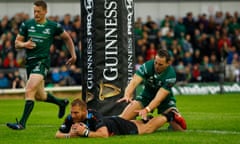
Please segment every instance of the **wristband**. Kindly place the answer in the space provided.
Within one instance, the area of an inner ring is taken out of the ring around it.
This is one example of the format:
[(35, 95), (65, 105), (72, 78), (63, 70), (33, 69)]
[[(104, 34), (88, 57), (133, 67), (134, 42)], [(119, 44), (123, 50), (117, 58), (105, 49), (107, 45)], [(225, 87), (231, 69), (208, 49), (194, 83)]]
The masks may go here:
[(66, 134), (65, 137), (66, 138), (70, 138), (70, 134)]
[(85, 129), (84, 133), (83, 134), (84, 137), (88, 137), (90, 131), (88, 130), (90, 129)]
[(146, 112), (151, 112), (151, 110), (149, 106), (148, 105), (145, 109), (148, 111)]

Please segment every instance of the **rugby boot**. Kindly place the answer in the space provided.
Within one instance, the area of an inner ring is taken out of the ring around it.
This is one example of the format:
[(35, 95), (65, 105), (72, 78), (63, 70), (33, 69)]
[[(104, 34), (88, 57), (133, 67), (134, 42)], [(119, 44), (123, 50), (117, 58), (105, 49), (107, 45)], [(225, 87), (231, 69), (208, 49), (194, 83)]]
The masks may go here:
[(65, 114), (65, 112), (66, 108), (69, 103), (69, 100), (68, 99), (64, 99), (63, 102), (63, 104), (59, 106), (59, 109), (58, 118), (62, 118)]
[(18, 122), (14, 123), (7, 123), (6, 125), (10, 128), (14, 130), (22, 130), (26, 128), (21, 124), (19, 123), (17, 119), (15, 120)]
[(174, 121), (180, 125), (182, 129), (186, 130), (187, 128), (186, 122), (184, 118), (178, 113), (176, 111), (172, 111), (174, 114)]

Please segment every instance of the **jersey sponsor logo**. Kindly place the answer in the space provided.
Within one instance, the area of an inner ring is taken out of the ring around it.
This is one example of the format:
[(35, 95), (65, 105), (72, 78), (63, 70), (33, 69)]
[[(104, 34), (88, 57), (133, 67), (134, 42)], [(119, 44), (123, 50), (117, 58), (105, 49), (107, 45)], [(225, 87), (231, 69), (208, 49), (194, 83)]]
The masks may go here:
[(136, 99), (143, 99), (142, 95), (138, 95), (137, 94)]
[(35, 27), (33, 26), (31, 26), (30, 29), (27, 30), (30, 32), (36, 32)]
[(46, 25), (40, 24), (35, 25), (38, 27), (44, 27)]
[(175, 83), (176, 82), (176, 78), (170, 78), (165, 80), (167, 81), (165, 82)]

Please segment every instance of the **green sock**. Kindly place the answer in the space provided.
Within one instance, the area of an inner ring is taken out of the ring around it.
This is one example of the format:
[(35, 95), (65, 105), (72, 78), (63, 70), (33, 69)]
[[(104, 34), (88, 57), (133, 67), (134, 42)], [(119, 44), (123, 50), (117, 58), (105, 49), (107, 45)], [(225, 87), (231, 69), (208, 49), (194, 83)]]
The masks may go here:
[(24, 111), (22, 117), (20, 121), (20, 125), (21, 123), (23, 127), (25, 127), (27, 120), (31, 113), (33, 109), (34, 105), (34, 101), (30, 100), (26, 100), (25, 105)]
[(49, 93), (47, 93), (47, 97), (46, 102), (53, 103), (59, 105), (59, 106), (62, 105), (62, 100), (57, 98), (58, 97), (56, 97)]

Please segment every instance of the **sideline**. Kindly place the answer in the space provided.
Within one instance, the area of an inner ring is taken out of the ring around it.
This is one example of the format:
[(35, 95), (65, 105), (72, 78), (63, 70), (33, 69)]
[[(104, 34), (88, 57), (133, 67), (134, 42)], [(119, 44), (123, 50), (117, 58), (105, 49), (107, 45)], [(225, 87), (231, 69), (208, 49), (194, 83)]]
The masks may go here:
[[(53, 93), (55, 96), (60, 97), (82, 97), (82, 86), (66, 86), (64, 87), (46, 87), (45, 90), (47, 92)], [(17, 89), (0, 89), (0, 99), (20, 99), (24, 98), (25, 94), (25, 90), (24, 88), (21, 88)]]
[(231, 134), (240, 135), (240, 131), (232, 131), (218, 130), (188, 130), (185, 132), (191, 132), (204, 133), (219, 134), (224, 134), (222, 135), (227, 134)]
[[(45, 91), (50, 92), (61, 92), (72, 91), (70, 92), (75, 91), (80, 91), (82, 90), (82, 86), (63, 86), (59, 87), (49, 87), (45, 88)], [(20, 88), (18, 89), (0, 89), (0, 95), (7, 94), (13, 94), (24, 93), (25, 91), (25, 89), (24, 88)]]
[[(240, 135), (240, 131), (234, 131), (218, 130), (187, 130), (184, 132), (190, 132), (203, 133), (218, 134), (224, 134), (222, 135), (226, 134), (229, 134)], [(34, 127), (38, 127), (36, 128), (40, 127), (38, 128), (43, 127), (49, 128), (52, 127), (56, 127), (56, 125), (46, 124), (29, 124), (29, 126)], [(0, 127), (6, 127), (6, 124), (0, 124)]]

